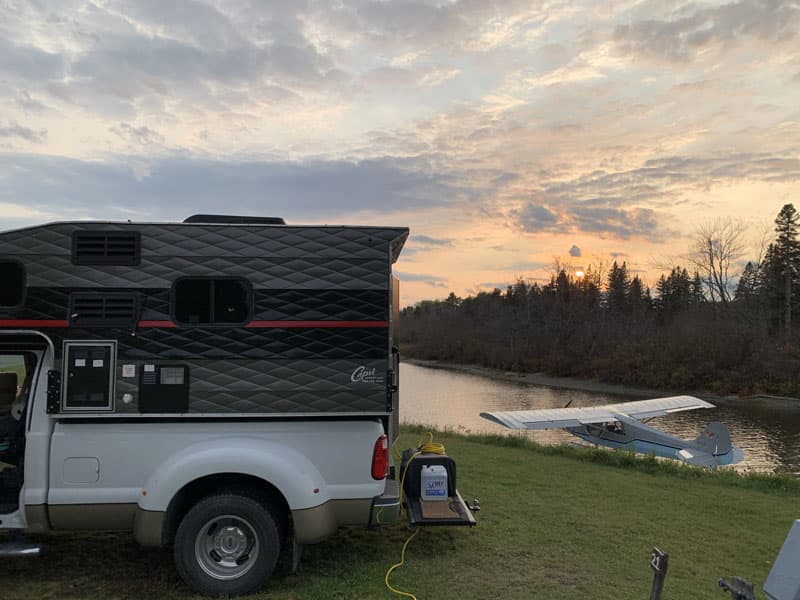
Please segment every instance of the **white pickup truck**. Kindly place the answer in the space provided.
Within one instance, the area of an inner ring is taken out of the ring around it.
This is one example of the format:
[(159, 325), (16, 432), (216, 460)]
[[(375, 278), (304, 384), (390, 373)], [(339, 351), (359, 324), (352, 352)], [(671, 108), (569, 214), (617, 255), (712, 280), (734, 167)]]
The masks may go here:
[[(342, 525), (373, 525), (379, 511), (382, 525), (396, 520), (398, 509), (397, 487), (386, 480), (389, 467), (387, 438), (380, 420), (276, 420), (240, 419), (197, 421), (120, 422), (111, 414), (106, 419), (47, 414), (48, 374), (53, 366), (53, 351), (45, 337), (32, 332), (0, 332), (0, 419), (4, 419), (0, 441), (0, 529), (34, 532), (57, 530), (130, 530), (142, 546), (173, 544), (177, 569), (190, 588), (205, 594), (243, 594), (257, 589), (270, 577), (280, 552), (288, 547), (299, 560), (299, 547), (324, 539)], [(0, 545), (0, 556), (38, 553), (38, 546), (14, 541)]]
[[(398, 356), (394, 343), (399, 306), (399, 283), (391, 272), (409, 232), (403, 227), (288, 225), (280, 218), (196, 214), (180, 223), (59, 222), (0, 233), (0, 530), (42, 532), (53, 530), (130, 530), (143, 546), (174, 544), (177, 569), (192, 589), (209, 594), (242, 594), (259, 588), (270, 575), (282, 548), (291, 551), (296, 566), (302, 546), (321, 540), (343, 525), (391, 524), (399, 515), (398, 487), (392, 478), (388, 444), (397, 436), (399, 415)], [(414, 500), (421, 493), (416, 466), (404, 484), (416, 482), (407, 498), (411, 524), (475, 524), (455, 487), (455, 466), (443, 456), (425, 460), (449, 465), (448, 495), (456, 511), (431, 519)], [(33, 554), (39, 549), (14, 537), (0, 546), (0, 555)]]

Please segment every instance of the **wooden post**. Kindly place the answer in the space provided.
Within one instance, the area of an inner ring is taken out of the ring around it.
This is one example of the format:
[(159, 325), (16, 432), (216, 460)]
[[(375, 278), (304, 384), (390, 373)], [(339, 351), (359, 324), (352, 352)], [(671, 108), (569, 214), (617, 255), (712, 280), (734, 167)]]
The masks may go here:
[(660, 600), (663, 589), (668, 567), (668, 554), (655, 547), (651, 553), (650, 566), (654, 572), (653, 580), (649, 600)]

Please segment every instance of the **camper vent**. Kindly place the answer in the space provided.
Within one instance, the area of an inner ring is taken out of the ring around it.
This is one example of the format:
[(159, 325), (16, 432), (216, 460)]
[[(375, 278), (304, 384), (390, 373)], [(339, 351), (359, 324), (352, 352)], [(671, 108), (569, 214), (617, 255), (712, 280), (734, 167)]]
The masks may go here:
[(78, 231), (73, 234), (72, 243), (72, 263), (78, 265), (113, 265), (134, 266), (140, 264), (140, 243), (141, 237), (139, 232), (119, 231)]
[(137, 298), (136, 294), (116, 293), (99, 294), (93, 293), (73, 293), (70, 297), (70, 303), (69, 320), (70, 326), (85, 327), (134, 327), (138, 321)]

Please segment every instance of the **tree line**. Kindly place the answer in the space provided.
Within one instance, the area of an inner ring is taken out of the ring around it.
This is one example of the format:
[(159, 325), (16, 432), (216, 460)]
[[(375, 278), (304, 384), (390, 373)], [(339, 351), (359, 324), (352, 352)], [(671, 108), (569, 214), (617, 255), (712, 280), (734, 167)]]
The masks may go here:
[(477, 364), (508, 370), (543, 371), (553, 375), (595, 378), (612, 383), (670, 389), (697, 390), (742, 394), (771, 393), (800, 397), (800, 336), (792, 318), (800, 303), (800, 242), (797, 235), (800, 216), (791, 203), (782, 208), (775, 221), (774, 238), (766, 247), (762, 257), (748, 262), (741, 271), (744, 227), (728, 219), (699, 227), (685, 265), (674, 265), (661, 275), (652, 291), (624, 262), (614, 261), (608, 269), (592, 266), (580, 275), (559, 264), (546, 285), (521, 279), (504, 289), (478, 293), (461, 298), (452, 293), (444, 300), (425, 300), (402, 310), (398, 329), (401, 349), (405, 356)]

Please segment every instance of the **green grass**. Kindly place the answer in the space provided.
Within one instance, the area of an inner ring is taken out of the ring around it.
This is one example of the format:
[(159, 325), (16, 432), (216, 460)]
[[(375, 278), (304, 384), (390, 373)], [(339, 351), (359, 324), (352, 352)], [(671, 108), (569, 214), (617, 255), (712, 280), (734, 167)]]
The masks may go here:
[[(652, 575), (647, 562), (653, 545), (671, 554), (663, 599), (719, 599), (725, 597), (715, 583), (720, 576), (739, 575), (754, 581), (759, 591), (794, 518), (798, 517), (800, 481), (784, 476), (739, 476), (730, 472), (712, 473), (652, 459), (636, 459), (630, 455), (569, 447), (541, 448), (519, 438), (469, 437), (444, 432), (435, 437), (457, 461), (459, 489), (465, 497), (479, 496), (482, 508), (476, 528), (426, 528), (409, 544), (406, 565), (394, 574), (391, 582), (421, 599), (647, 599)], [(150, 550), (137, 548), (128, 534), (98, 533), (89, 535), (59, 534), (44, 538), (47, 552), (41, 559), (3, 559), (0, 595), (6, 599), (35, 599), (192, 598), (175, 573), (170, 549)], [(383, 587), (385, 569), (398, 560), (407, 529), (399, 525), (383, 531), (345, 530), (323, 543), (306, 548), (298, 574), (289, 573), (285, 560), (257, 600), (286, 600), (398, 598)], [(421, 429), (407, 428), (397, 448), (416, 445)]]

